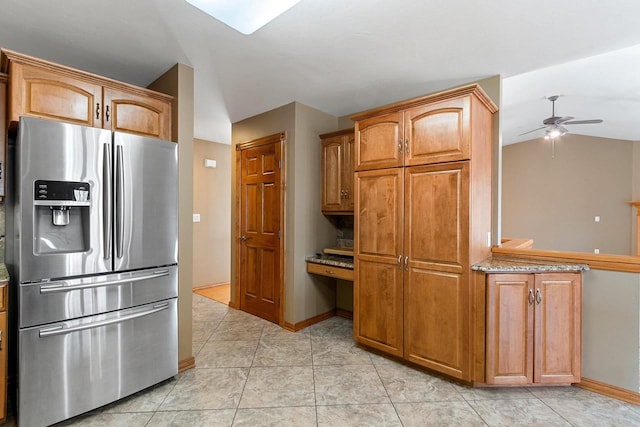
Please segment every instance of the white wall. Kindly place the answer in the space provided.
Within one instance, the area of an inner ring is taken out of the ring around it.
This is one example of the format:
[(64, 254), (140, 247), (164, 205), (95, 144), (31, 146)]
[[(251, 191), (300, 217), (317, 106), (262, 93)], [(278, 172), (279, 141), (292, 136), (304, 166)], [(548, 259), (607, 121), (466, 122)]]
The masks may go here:
[[(194, 192), (194, 214), (200, 214), (200, 222), (193, 222), (193, 288), (229, 282), (230, 278), (230, 246), (229, 242), (231, 237), (231, 145), (195, 139), (194, 144), (193, 166)], [(216, 168), (204, 168), (205, 159), (216, 161)]]

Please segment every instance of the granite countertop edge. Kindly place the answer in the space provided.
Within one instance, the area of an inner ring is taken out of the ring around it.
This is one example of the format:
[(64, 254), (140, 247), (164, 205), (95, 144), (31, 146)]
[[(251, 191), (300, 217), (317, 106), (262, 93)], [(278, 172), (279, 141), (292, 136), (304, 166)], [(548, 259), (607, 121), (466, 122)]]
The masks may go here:
[(4, 263), (0, 263), (0, 282), (10, 281), (9, 280), (10, 278), (5, 264)]
[(590, 269), (587, 264), (581, 264), (554, 262), (549, 262), (534, 260), (511, 259), (505, 258), (491, 257), (479, 263), (472, 265), (472, 270), (486, 272), (486, 273), (507, 272), (574, 272), (585, 271)]
[(338, 257), (328, 257), (326, 256), (322, 258), (317, 257), (313, 256), (306, 257), (306, 262), (310, 262), (313, 263), (333, 266), (343, 268), (354, 270), (354, 266), (353, 262), (351, 262), (339, 259), (334, 259)]

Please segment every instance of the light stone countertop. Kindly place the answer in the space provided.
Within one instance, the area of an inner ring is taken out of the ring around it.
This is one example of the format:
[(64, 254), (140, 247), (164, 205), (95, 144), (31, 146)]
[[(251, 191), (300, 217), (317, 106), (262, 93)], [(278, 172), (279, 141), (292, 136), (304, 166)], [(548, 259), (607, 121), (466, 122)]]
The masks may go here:
[(10, 281), (9, 280), (10, 278), (8, 272), (4, 263), (0, 263), (0, 282)]
[(533, 260), (512, 259), (497, 257), (491, 257), (479, 263), (472, 265), (472, 270), (490, 273), (494, 273), (525, 272), (529, 273), (546, 272), (575, 272), (589, 270), (588, 264), (578, 264)]

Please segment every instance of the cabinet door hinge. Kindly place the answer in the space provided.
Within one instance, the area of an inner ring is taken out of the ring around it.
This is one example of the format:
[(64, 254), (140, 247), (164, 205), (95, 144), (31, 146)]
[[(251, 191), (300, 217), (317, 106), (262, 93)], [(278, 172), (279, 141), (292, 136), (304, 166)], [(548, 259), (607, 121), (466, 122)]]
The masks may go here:
[(278, 168), (281, 169), (282, 163), (282, 161), (280, 160), (278, 160)]
[(278, 230), (278, 237), (280, 240), (281, 236), (281, 230)]

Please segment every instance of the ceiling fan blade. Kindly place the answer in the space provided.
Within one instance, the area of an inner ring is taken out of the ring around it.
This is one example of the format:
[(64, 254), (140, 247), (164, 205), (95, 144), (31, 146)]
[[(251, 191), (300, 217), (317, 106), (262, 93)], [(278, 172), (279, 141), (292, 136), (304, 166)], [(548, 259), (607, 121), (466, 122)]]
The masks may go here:
[(551, 116), (551, 117), (544, 119), (542, 123), (545, 125), (549, 125), (560, 124), (572, 119), (575, 117), (567, 116), (563, 117), (555, 116)]
[(575, 118), (570, 116), (565, 116), (556, 121), (556, 124), (562, 124), (567, 122)]
[(520, 136), (535, 132), (543, 129), (547, 128), (547, 126), (543, 126), (536, 129), (531, 130), (520, 134), (518, 135)]
[(601, 123), (604, 121), (600, 119), (592, 119), (590, 120), (579, 120), (564, 122), (563, 124), (567, 125), (576, 124), (596, 124)]

